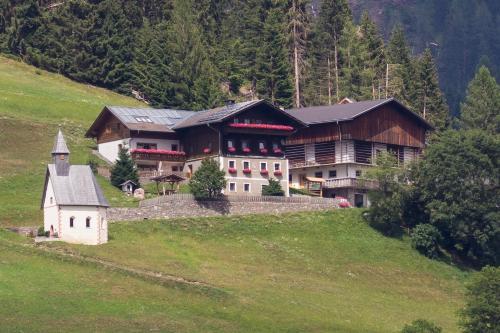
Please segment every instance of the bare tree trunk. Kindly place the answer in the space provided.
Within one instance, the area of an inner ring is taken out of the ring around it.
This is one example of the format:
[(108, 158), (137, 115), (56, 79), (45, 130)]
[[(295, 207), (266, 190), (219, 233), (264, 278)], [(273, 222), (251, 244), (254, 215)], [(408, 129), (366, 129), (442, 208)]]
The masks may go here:
[[(299, 61), (298, 57), (299, 57), (297, 29), (297, 23), (295, 18), (293, 21), (293, 34), (292, 39), (293, 37), (294, 51), (294, 65), (295, 87), (295, 104), (296, 108), (301, 108), (300, 87), (300, 74)], [(295, 16), (296, 12), (296, 7), (295, 0), (292, 0), (292, 10)]]
[(427, 97), (425, 93), (424, 96), (423, 111), (423, 118), (426, 119), (426, 109)]
[(386, 67), (386, 74), (385, 91), (385, 97), (387, 100), (388, 96), (388, 91), (389, 75), (389, 65), (387, 62)]
[(332, 105), (331, 96), (332, 98), (332, 94), (331, 73), (331, 67), (330, 58), (330, 54), (329, 54), (327, 59), (328, 69), (328, 104), (331, 105)]
[(334, 44), (334, 49), (335, 55), (334, 53), (335, 68), (336, 94), (336, 100), (338, 103), (339, 99), (339, 83), (338, 64), (338, 55), (337, 46), (337, 42), (335, 39)]

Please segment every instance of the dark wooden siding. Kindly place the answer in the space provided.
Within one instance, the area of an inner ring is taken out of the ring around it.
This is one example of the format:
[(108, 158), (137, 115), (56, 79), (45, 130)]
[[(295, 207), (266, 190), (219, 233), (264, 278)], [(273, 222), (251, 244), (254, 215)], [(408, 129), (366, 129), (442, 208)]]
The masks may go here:
[(219, 136), (218, 129), (213, 127), (203, 126), (196, 127), (192, 127), (182, 131), (181, 138), (181, 144), (189, 159), (209, 155), (202, 151), (206, 148), (210, 148), (212, 154), (217, 154), (219, 151)]
[(130, 138), (130, 132), (113, 114), (106, 114), (102, 125), (98, 128), (97, 139), (98, 144), (109, 142), (126, 138)]
[(407, 113), (397, 109), (395, 106), (386, 105), (360, 116), (354, 120), (345, 122), (313, 125), (300, 130), (287, 139), (287, 143), (292, 145), (299, 144), (331, 141), (340, 139), (339, 128), (343, 139), (349, 139), (390, 144), (413, 147), (423, 148), (425, 143), (425, 136), (426, 128), (416, 118)]

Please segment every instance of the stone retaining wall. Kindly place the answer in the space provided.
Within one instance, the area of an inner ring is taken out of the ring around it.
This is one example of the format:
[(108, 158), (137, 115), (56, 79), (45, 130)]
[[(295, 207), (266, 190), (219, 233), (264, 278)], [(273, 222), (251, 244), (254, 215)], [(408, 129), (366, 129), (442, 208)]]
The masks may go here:
[(110, 208), (107, 213), (109, 222), (166, 218), (189, 217), (200, 217), (230, 215), (267, 214), (272, 214), (303, 211), (313, 211), (334, 209), (338, 207), (338, 202), (334, 200), (326, 200), (320, 203), (312, 201), (308, 202), (293, 203), (287, 202), (246, 202), (225, 200), (199, 201), (191, 199), (179, 199), (172, 198), (172, 200), (167, 200), (163, 199), (161, 203), (145, 207), (133, 208)]

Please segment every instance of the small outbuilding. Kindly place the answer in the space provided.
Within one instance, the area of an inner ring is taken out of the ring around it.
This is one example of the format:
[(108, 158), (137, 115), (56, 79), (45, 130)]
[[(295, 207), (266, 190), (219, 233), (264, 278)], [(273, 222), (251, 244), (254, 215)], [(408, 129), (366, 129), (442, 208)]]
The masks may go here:
[(41, 205), (44, 212), (44, 229), (50, 236), (66, 242), (93, 245), (102, 244), (108, 242), (107, 211), (109, 205), (101, 189), (94, 176), (89, 165), (70, 165), (69, 160), (70, 153), (61, 131), (58, 131), (52, 152), (53, 164), (48, 164), (47, 168)]
[(121, 184), (120, 184), (122, 191), (130, 194), (134, 193), (135, 189), (139, 188), (138, 187), (138, 185), (134, 182), (132, 180), (128, 180)]

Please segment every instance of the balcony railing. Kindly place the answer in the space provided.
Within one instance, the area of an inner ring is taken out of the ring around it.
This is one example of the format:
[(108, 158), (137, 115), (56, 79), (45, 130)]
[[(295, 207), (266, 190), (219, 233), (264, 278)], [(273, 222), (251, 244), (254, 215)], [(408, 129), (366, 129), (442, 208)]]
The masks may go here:
[(368, 180), (357, 178), (330, 178), (325, 180), (324, 187), (327, 188), (355, 188), (374, 189), (378, 187), (378, 182), (373, 180)]
[(184, 152), (180, 151), (158, 150), (156, 149), (131, 149), (131, 155), (134, 160), (142, 160), (165, 161), (169, 161), (182, 162), (186, 160), (186, 155)]

